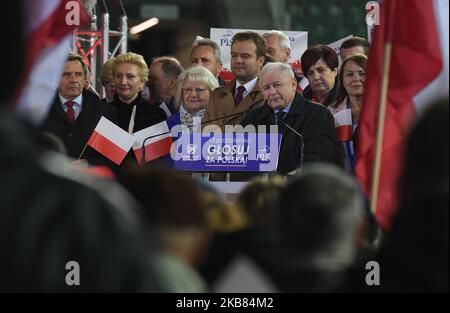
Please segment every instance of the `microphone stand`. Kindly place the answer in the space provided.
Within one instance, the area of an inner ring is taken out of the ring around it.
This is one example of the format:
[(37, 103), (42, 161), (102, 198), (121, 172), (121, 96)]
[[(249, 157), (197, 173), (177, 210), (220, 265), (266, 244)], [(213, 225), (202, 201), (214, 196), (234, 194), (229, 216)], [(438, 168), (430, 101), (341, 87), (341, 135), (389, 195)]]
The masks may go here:
[[(147, 137), (143, 140), (143, 142), (141, 146), (141, 165), (143, 166), (145, 163), (145, 144), (148, 139), (152, 139), (153, 138), (171, 133), (170, 129), (168, 132), (165, 132)], [(213, 119), (207, 121), (201, 122), (200, 126), (219, 120), (224, 119), (243, 114), (247, 113), (252, 110), (250, 109), (248, 109), (241, 112), (236, 113), (224, 116), (219, 118)], [(187, 127), (192, 127), (193, 125), (189, 126)]]
[(300, 158), (299, 163), (300, 161), (299, 167), (301, 170), (303, 166), (304, 150), (304, 140), (303, 136), (288, 124), (286, 122), (279, 118), (277, 118), (277, 121), (281, 122), (282, 125), (286, 127), (294, 133), (300, 138), (301, 144)]

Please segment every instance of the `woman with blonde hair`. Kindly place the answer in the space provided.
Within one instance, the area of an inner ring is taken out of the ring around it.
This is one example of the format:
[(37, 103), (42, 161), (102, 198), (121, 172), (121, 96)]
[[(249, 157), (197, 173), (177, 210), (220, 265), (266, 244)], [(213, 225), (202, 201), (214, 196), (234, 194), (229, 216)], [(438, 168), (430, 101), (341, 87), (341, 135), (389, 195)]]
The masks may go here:
[(157, 107), (149, 104), (143, 99), (141, 94), (148, 76), (149, 69), (143, 57), (135, 53), (130, 52), (121, 54), (114, 59), (112, 68), (116, 93), (113, 100), (112, 105), (116, 108), (118, 117), (118, 123), (121, 128), (131, 133), (141, 130), (160, 122), (165, 119), (165, 115), (164, 111)]

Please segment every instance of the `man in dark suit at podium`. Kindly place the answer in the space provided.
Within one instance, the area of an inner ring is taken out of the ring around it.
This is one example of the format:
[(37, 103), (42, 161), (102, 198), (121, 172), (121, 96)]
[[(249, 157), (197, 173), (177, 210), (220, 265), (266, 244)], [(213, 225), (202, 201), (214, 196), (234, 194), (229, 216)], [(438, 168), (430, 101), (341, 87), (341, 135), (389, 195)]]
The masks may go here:
[(275, 61), (264, 66), (259, 76), (259, 86), (264, 96), (264, 105), (249, 112), (242, 122), (242, 126), (253, 125), (265, 125), (268, 133), (270, 125), (277, 125), (282, 135), (278, 166), (278, 172), (285, 174), (293, 171), (299, 168), (303, 162), (318, 161), (335, 162), (336, 142), (336, 136), (333, 115), (323, 106), (308, 100), (296, 91), (297, 84), (293, 72), (289, 66)]
[(81, 156), (81, 154), (88, 140), (102, 116), (116, 124), (117, 120), (115, 109), (109, 104), (101, 102), (86, 94), (85, 87), (88, 69), (81, 56), (76, 54), (71, 53), (65, 65), (59, 85), (58, 93), (55, 98), (48, 115), (41, 128), (41, 130), (52, 133), (61, 139), (64, 143), (69, 157), (85, 159), (90, 163), (94, 165), (106, 165), (114, 167), (111, 162), (88, 146)]

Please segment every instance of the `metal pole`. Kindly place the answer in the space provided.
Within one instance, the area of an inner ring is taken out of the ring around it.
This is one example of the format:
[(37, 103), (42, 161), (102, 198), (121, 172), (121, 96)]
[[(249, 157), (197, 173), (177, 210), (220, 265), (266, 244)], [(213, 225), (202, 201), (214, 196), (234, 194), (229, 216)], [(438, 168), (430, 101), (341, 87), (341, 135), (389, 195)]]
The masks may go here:
[(121, 41), (122, 39), (121, 48), (121, 53), (126, 53), (127, 51), (128, 30), (127, 16), (123, 15), (121, 18)]
[(76, 44), (78, 39), (77, 36), (78, 38), (77, 30), (74, 30), (72, 36), (72, 52), (77, 53), (78, 51), (77, 45)]
[(102, 29), (102, 50), (101, 57), (100, 61), (102, 65), (109, 59), (109, 41), (110, 21), (110, 17), (108, 13), (104, 13), (103, 15), (102, 22), (103, 22)]
[[(102, 16), (102, 40), (101, 44), (102, 46), (100, 58), (100, 63), (103, 67), (103, 65), (109, 58), (109, 41), (110, 21), (110, 17), (108, 13), (104, 13)], [(101, 99), (105, 97), (105, 92), (103, 86), (98, 86), (101, 88), (98, 88), (100, 95)]]
[[(96, 85), (96, 56), (95, 49), (91, 54), (90, 58), (91, 74), (91, 78), (90, 82), (92, 82), (91, 86), (92, 85), (95, 89)], [(98, 16), (94, 15), (92, 16), (91, 31), (96, 31), (98, 30), (97, 25), (97, 17)], [(93, 32), (90, 36), (90, 48), (91, 48), (95, 45), (96, 41), (96, 36)]]

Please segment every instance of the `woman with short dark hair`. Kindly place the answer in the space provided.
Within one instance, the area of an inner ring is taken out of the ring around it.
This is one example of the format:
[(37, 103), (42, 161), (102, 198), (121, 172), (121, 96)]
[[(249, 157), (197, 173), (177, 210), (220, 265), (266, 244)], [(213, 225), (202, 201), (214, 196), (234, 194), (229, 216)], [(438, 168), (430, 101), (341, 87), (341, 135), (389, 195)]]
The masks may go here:
[(303, 94), (306, 98), (327, 106), (335, 101), (336, 78), (337, 76), (339, 63), (337, 55), (333, 48), (323, 45), (317, 45), (307, 49), (301, 57), (301, 65), (303, 73), (309, 82), (309, 86), (304, 90)]

